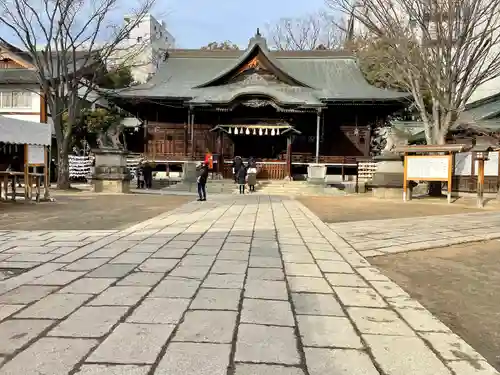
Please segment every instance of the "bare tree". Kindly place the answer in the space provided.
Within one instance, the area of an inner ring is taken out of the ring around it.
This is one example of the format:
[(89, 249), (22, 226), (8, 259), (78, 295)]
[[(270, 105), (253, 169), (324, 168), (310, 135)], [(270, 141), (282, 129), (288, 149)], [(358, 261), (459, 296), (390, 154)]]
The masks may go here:
[(228, 40), (223, 42), (217, 43), (219, 42), (213, 42), (209, 43), (205, 46), (201, 47), (201, 50), (240, 50), (239, 46), (235, 44)]
[(357, 23), (353, 33), (368, 35), (384, 46), (383, 53), (371, 55), (372, 60), (378, 60), (379, 74), (411, 93), (424, 125), (427, 144), (444, 144), (449, 130), (456, 122), (472, 94), (478, 87), (500, 75), (500, 0), (363, 0), (353, 5), (352, 0), (326, 0), (333, 10), (340, 10)]
[(321, 50), (338, 48), (342, 45), (344, 37), (344, 33), (340, 25), (334, 17), (323, 12), (321, 12), (297, 18), (282, 18), (275, 24), (271, 24), (267, 25), (267, 32), (270, 37), (272, 47), (278, 50)]
[(143, 19), (152, 7), (154, 0), (145, 0), (136, 4), (136, 9), (130, 13), (125, 24), (115, 25), (112, 21), (120, 15), (120, 0), (0, 0), (0, 25), (6, 26), (22, 45), (26, 58), (36, 71), (41, 89), (41, 93), (46, 99), (47, 106), (54, 125), (58, 151), (58, 188), (70, 188), (68, 154), (73, 128), (77, 123), (82, 108), (89, 100), (96, 83), (109, 64), (128, 64), (135, 63), (137, 56), (144, 50), (139, 46), (147, 44), (136, 43), (129, 45), (129, 34)]

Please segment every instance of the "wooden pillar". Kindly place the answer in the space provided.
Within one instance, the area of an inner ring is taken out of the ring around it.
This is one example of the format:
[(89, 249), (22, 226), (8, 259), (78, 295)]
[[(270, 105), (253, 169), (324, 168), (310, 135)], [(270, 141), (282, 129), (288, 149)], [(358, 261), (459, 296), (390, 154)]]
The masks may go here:
[(4, 190), (5, 200), (8, 200), (8, 191), (9, 177), (7, 173), (4, 176), (3, 181), (4, 179), (4, 184), (3, 188)]
[(290, 178), (290, 181), (292, 178), (292, 168), (291, 170), (292, 163), (291, 165), (292, 157), (292, 135), (289, 134), (287, 137), (287, 142), (286, 161), (286, 177)]
[(318, 109), (317, 112), (316, 131), (316, 146), (315, 159), (315, 163), (319, 163), (319, 157), (320, 139), (320, 135), (321, 115), (321, 109)]
[(483, 157), (481, 157), (478, 161), (478, 168), (477, 189), (477, 204), (478, 208), (483, 208), (484, 206), (484, 176), (485, 172), (484, 169), (485, 161)]
[(184, 136), (184, 155), (187, 159), (188, 155), (188, 151), (189, 145), (188, 147), (189, 139), (189, 135), (191, 131), (191, 110), (189, 107), (188, 112), (188, 114), (187, 125), (185, 129)]
[(45, 95), (40, 94), (40, 123), (48, 123), (47, 104)]
[(404, 155), (404, 171), (403, 190), (403, 201), (405, 202), (411, 199), (411, 193), (409, 196), (408, 191), (408, 177), (407, 173), (408, 155), (406, 152)]
[(365, 157), (369, 157), (370, 155), (371, 135), (371, 126), (369, 125), (368, 124), (367, 129), (365, 135), (365, 146), (364, 155)]
[(195, 135), (194, 122), (195, 118), (194, 113), (191, 109), (191, 160), (194, 160), (195, 154)]
[(223, 147), (223, 134), (220, 130), (217, 134), (217, 140), (216, 138), (217, 146), (217, 152), (218, 156), (217, 165), (217, 174), (222, 177), (223, 177), (224, 168)]
[(24, 177), (25, 189), (24, 187), (25, 193), (25, 199), (28, 200), (29, 198), (29, 187), (30, 183), (29, 178), (29, 168), (28, 164), (29, 158), (29, 152), (28, 147), (29, 147), (26, 143), (24, 146)]
[(44, 149), (45, 164), (44, 173), (44, 200), (49, 200), (50, 198), (49, 188), (49, 184), (50, 172), (49, 174), (50, 167), (50, 163), (48, 147), (45, 146)]

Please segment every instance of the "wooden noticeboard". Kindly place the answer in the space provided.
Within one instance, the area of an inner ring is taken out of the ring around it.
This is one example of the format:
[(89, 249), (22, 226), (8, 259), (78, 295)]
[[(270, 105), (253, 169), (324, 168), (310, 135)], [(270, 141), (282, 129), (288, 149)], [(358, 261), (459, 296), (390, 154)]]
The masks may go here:
[(404, 166), (404, 175), (403, 200), (407, 202), (408, 181), (414, 180), (417, 181), (438, 181), (447, 182), (448, 186), (448, 202), (451, 202), (452, 177), (454, 168), (453, 161), (453, 155), (450, 154), (446, 155), (405, 155)]
[(46, 162), (46, 148), (42, 145), (27, 145), (27, 164), (30, 166), (45, 166)]

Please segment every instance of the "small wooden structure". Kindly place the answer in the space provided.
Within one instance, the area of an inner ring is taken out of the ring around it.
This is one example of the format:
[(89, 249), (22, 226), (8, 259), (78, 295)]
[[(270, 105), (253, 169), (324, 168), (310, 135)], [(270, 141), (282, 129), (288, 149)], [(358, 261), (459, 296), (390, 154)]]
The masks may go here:
[[(49, 184), (48, 173), (49, 169), (48, 148), (51, 143), (51, 127), (47, 124), (9, 118), (4, 116), (0, 116), (0, 143), (19, 145), (23, 145), (24, 151), (23, 171), (12, 171), (10, 170), (0, 171), (0, 185), (3, 181), (3, 187), (0, 188), (0, 196), (4, 195), (4, 199), (8, 199), (8, 185), (10, 180), (12, 184), (11, 198), (14, 202), (16, 198), (16, 188), (19, 178), (23, 177), (25, 184), (25, 199), (32, 200), (34, 193), (37, 203), (41, 198), (41, 193), (40, 188), (43, 178), (44, 192), (44, 198), (49, 200)], [(44, 168), (43, 173), (38, 173), (37, 168)]]
[[(474, 155), (474, 160), (477, 164), (477, 205), (480, 209), (484, 207), (484, 196), (485, 174), (485, 162), (489, 160), (490, 151), (492, 151), (493, 147), (487, 143), (476, 142), (476, 144), (471, 150)], [(492, 153), (498, 157), (498, 152)], [(499, 166), (496, 166), (496, 170), (498, 171)], [(498, 175), (497, 173), (497, 179)]]
[(452, 186), (454, 166), (454, 153), (462, 152), (470, 146), (463, 144), (448, 144), (444, 145), (420, 145), (397, 147), (395, 151), (404, 154), (404, 172), (403, 201), (411, 200), (411, 194), (408, 194), (408, 181), (426, 181), (430, 182), (434, 181), (447, 183), (447, 197), (448, 203), (451, 203)]

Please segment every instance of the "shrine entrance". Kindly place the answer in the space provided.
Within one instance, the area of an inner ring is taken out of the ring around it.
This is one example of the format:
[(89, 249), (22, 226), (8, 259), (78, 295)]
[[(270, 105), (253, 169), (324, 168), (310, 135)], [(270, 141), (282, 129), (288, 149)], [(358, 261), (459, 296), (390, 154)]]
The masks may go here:
[[(300, 132), (285, 122), (280, 124), (265, 124), (243, 125), (234, 124), (228, 125), (218, 125), (211, 130), (224, 133), (230, 138), (234, 145), (234, 156), (240, 156), (246, 162), (249, 158), (253, 158), (257, 163), (259, 172), (257, 178), (270, 179), (281, 179), (291, 176), (291, 151), (292, 137)], [(225, 164), (226, 171), (223, 176), (229, 175), (232, 162), (228, 160)]]

